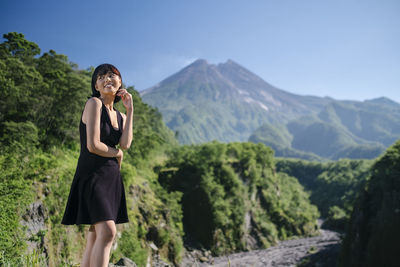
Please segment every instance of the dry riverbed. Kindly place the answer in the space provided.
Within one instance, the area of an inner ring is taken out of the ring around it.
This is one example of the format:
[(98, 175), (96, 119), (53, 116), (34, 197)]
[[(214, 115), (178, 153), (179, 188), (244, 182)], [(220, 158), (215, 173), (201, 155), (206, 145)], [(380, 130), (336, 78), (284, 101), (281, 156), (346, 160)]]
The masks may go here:
[[(320, 230), (321, 235), (314, 237), (291, 240), (283, 241), (276, 246), (261, 250), (257, 250), (237, 253), (219, 257), (208, 258), (208, 262), (201, 262), (197, 259), (195, 259), (189, 255), (182, 261), (182, 266), (204, 267), (208, 266), (221, 267), (240, 267), (244, 266), (265, 267), (292, 266), (296, 266), (301, 263), (305, 263), (310, 260), (306, 258), (310, 256), (313, 261), (329, 261), (335, 260), (339, 245), (340, 239), (338, 233), (327, 230)], [(327, 264), (322, 265), (327, 267)]]

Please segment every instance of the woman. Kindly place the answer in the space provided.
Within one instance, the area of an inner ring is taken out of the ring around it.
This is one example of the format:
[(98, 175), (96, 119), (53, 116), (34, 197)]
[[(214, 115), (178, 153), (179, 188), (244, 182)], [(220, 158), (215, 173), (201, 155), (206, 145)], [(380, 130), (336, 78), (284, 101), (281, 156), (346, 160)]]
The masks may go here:
[[(102, 64), (96, 68), (92, 76), (92, 96), (86, 103), (79, 126), (81, 146), (81, 150), (76, 171), (71, 188), (62, 223), (66, 225), (77, 224), (90, 224), (86, 247), (81, 263), (81, 267), (99, 267), (108, 265), (111, 247), (116, 234), (116, 224), (128, 222), (125, 194), (120, 169), (123, 158), (123, 149), (128, 149), (132, 141), (132, 127), (133, 109), (132, 96), (122, 86), (122, 77), (117, 68), (110, 64)], [(126, 115), (113, 108), (113, 104), (122, 99), (126, 111)], [(115, 148), (118, 143), (121, 149)]]

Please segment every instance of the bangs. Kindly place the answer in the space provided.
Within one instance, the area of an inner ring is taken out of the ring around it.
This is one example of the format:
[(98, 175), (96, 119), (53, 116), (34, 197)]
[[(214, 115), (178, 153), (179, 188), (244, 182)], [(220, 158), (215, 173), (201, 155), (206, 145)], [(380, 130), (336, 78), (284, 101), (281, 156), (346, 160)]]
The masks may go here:
[(93, 76), (97, 79), (98, 76), (101, 76), (106, 74), (110, 72), (115, 74), (117, 75), (122, 79), (121, 75), (118, 69), (112, 65), (110, 64), (103, 64), (99, 66), (98, 66), (93, 74)]

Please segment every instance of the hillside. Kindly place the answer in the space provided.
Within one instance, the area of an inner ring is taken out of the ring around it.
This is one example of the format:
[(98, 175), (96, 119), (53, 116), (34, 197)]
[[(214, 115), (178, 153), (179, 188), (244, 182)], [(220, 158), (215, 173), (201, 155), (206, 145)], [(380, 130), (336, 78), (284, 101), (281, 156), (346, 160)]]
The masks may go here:
[(319, 214), (315, 206), (309, 204), (308, 196), (296, 179), (283, 173), (275, 173), (274, 160), (271, 149), (261, 144), (241, 143), (220, 144), (215, 142), (202, 145), (190, 146), (183, 146), (174, 151), (170, 158), (159, 172), (159, 181), (170, 192), (182, 192), (183, 224), (188, 243), (197, 247), (211, 250), (215, 256), (230, 252), (266, 248), (280, 240), (295, 236), (314, 235), (317, 229), (316, 220)]
[[(392, 101), (386, 98), (380, 98), (361, 102), (351, 101), (338, 101), (329, 103), (319, 112), (315, 115), (302, 117), (298, 119), (290, 121), (284, 125), (280, 124), (267, 127), (265, 123), (250, 136), (249, 140), (256, 143), (260, 142), (272, 146), (275, 150), (277, 156), (296, 157), (307, 159), (313, 154), (323, 158), (331, 159), (335, 160), (341, 158), (367, 158), (372, 159), (380, 155), (385, 149), (396, 141), (400, 135), (400, 104)], [(273, 137), (278, 133), (271, 128), (275, 129), (279, 128), (279, 135), (284, 135), (285, 139)], [(306, 152), (308, 154), (299, 154), (298, 151)]]
[(371, 165), (375, 162), (368, 160), (354, 160), (344, 159), (336, 161), (320, 162), (313, 162), (296, 159), (288, 159), (282, 158), (276, 161), (276, 170), (297, 178), (300, 183), (310, 195), (310, 199), (313, 204), (317, 206), (321, 216), (325, 221), (323, 226), (327, 228), (333, 229), (341, 232), (345, 232), (345, 227), (349, 220), (354, 205), (354, 201), (368, 178), (369, 178)]
[(361, 193), (355, 204), (343, 243), (340, 261), (338, 266), (349, 266), (353, 267), (370, 266), (398, 266), (399, 262), (399, 248), (398, 241), (400, 237), (400, 181), (399, 177), (400, 167), (400, 142), (396, 142), (393, 146), (388, 149), (383, 156), (379, 158), (372, 168), (371, 177), (361, 191)]

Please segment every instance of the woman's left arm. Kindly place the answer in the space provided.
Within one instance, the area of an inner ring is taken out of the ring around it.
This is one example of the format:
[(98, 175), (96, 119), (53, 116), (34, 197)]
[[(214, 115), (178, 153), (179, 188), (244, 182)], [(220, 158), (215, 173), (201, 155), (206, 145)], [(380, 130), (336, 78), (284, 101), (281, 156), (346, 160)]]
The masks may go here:
[(121, 149), (129, 149), (130, 146), (132, 141), (133, 135), (133, 128), (132, 130), (133, 122), (132, 124), (133, 118), (133, 114), (134, 110), (133, 106), (132, 95), (125, 89), (121, 89), (117, 94), (122, 97), (121, 98), (124, 106), (125, 106), (127, 115), (121, 113), (123, 120), (122, 134), (120, 140), (120, 145)]

